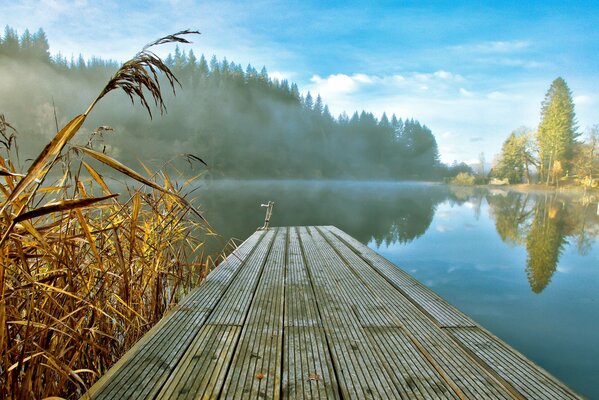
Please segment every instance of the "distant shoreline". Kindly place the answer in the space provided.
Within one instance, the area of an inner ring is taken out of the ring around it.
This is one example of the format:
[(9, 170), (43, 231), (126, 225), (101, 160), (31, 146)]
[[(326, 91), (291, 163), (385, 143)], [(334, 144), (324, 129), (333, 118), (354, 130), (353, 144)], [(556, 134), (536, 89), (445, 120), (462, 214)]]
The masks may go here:
[[(555, 192), (564, 194), (599, 195), (599, 188), (586, 188), (586, 192), (584, 187), (575, 185), (566, 185), (557, 187), (543, 184), (516, 184), (498, 185), (482, 184), (480, 185), (471, 185), (472, 187), (476, 187), (490, 189), (499, 189), (512, 190), (522, 192)], [(467, 185), (460, 185), (448, 184), (451, 186), (469, 186)]]

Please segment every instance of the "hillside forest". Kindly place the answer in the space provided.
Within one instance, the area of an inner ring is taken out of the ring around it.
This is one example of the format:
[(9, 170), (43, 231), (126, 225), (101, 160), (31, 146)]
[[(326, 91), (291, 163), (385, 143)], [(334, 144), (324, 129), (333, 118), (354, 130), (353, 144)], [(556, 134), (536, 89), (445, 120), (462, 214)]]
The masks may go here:
[[(437, 144), (434, 135), (426, 125), (414, 119), (403, 119), (383, 114), (380, 119), (365, 111), (333, 116), (319, 94), (301, 94), (296, 83), (270, 78), (265, 67), (258, 70), (250, 65), (245, 68), (224, 58), (196, 56), (191, 49), (187, 52), (177, 49), (164, 60), (181, 83), (175, 96), (165, 91), (166, 115), (151, 121), (141, 106), (131, 107), (127, 96), (116, 94), (99, 106), (80, 141), (85, 142), (94, 131), (101, 134), (106, 151), (127, 163), (134, 164), (139, 157), (159, 164), (183, 154), (192, 154), (206, 163), (203, 167), (206, 177), (220, 178), (323, 179), (388, 179), (439, 180), (471, 169), (464, 164), (445, 165), (440, 162)], [(97, 58), (68, 60), (62, 54), (50, 55), (47, 37), (42, 29), (33, 34), (26, 30), (21, 36), (8, 26), (0, 43), (0, 111), (21, 134), (18, 139), (24, 159), (39, 151), (40, 145), (75, 114), (82, 104), (86, 104), (118, 67), (117, 63)]]

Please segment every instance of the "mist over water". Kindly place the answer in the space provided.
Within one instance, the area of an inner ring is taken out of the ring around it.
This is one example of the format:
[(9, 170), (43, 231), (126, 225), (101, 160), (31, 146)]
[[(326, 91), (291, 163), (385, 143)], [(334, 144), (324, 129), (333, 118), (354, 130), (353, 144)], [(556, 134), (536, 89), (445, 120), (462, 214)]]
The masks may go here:
[[(187, 167), (182, 155), (191, 154), (203, 160), (202, 170), (205, 176), (218, 179), (379, 179), (394, 180), (403, 179), (440, 180), (471, 168), (463, 164), (448, 166), (442, 163), (434, 133), (422, 123), (411, 119), (404, 120), (384, 114), (379, 119), (369, 112), (358, 110), (350, 115), (333, 116), (320, 96), (300, 93), (296, 84), (270, 78), (265, 68), (259, 72), (250, 65), (244, 70), (239, 64), (214, 58), (209, 63), (202, 57), (198, 60), (191, 54), (177, 52), (165, 60), (181, 83), (175, 96), (162, 76), (163, 97), (168, 112), (162, 116), (156, 107), (151, 107), (153, 120), (140, 104), (133, 105), (122, 91), (111, 92), (98, 103), (71, 144), (85, 144), (97, 127), (110, 127), (102, 137), (96, 134), (93, 146), (137, 169), (139, 160), (154, 169), (160, 168), (170, 159), (179, 170)], [(116, 65), (99, 61), (68, 64), (64, 61), (26, 59), (21, 53), (3, 54), (0, 41), (0, 112), (18, 131), (18, 144), (24, 159), (33, 158), (63, 125), (75, 116), (84, 112), (117, 69)], [(25, 170), (28, 165), (26, 161), (18, 170)], [(189, 176), (197, 171), (185, 171)]]
[(599, 367), (595, 361), (599, 356), (596, 340), (599, 324), (599, 218), (596, 198), (545, 192), (529, 193), (409, 182), (303, 181), (214, 181), (201, 184), (196, 193), (208, 220), (223, 238), (208, 244), (217, 249), (225, 240), (233, 237), (243, 240), (263, 224), (265, 209), (259, 206), (269, 200), (275, 202), (270, 226), (335, 225), (388, 258), (518, 350), (582, 394), (591, 398), (599, 398)]

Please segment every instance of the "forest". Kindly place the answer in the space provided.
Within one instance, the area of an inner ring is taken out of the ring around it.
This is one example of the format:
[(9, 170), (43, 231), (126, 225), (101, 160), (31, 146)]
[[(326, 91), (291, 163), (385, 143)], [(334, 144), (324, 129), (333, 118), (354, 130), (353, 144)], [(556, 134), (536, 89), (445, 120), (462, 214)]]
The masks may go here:
[[(130, 108), (126, 96), (118, 95), (101, 105), (88, 126), (97, 126), (103, 129), (88, 129), (86, 134), (101, 133), (105, 148), (125, 162), (133, 165), (142, 154), (144, 160), (153, 160), (156, 166), (180, 155), (191, 154), (205, 162), (204, 177), (218, 178), (438, 180), (472, 170), (464, 163), (448, 166), (440, 162), (438, 147), (434, 135), (426, 125), (413, 119), (403, 119), (384, 114), (379, 118), (366, 111), (333, 116), (319, 94), (301, 94), (296, 83), (270, 78), (265, 67), (258, 70), (250, 65), (245, 68), (224, 58), (196, 56), (192, 50), (182, 51), (178, 48), (164, 60), (181, 83), (175, 96), (165, 93), (168, 112), (151, 122), (141, 107)], [(21, 36), (13, 29), (7, 26), (0, 42), (0, 77), (0, 110), (20, 133), (21, 149), (26, 158), (39, 151), (39, 143), (52, 134), (47, 127), (63, 124), (74, 115), (78, 105), (86, 102), (117, 69), (117, 62), (95, 58), (87, 60), (80, 56), (69, 60), (60, 54), (51, 55), (47, 38), (42, 28), (32, 35), (27, 29)]]

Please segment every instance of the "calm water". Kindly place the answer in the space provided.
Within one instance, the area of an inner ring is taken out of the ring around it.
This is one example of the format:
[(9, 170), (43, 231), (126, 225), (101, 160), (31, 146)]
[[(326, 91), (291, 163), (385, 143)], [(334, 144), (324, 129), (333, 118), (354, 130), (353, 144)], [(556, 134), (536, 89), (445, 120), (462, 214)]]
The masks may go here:
[(544, 193), (525, 193), (465, 188), (451, 188), (441, 185), (409, 183), (315, 182), (246, 181), (242, 182), (215, 182), (204, 184), (197, 193), (208, 220), (223, 237), (244, 239), (262, 225), (265, 210), (259, 206), (269, 200), (276, 201), (271, 226), (302, 225), (335, 225), (369, 246), (405, 270), (531, 359), (588, 398), (599, 398), (599, 281), (599, 222), (597, 199)]

